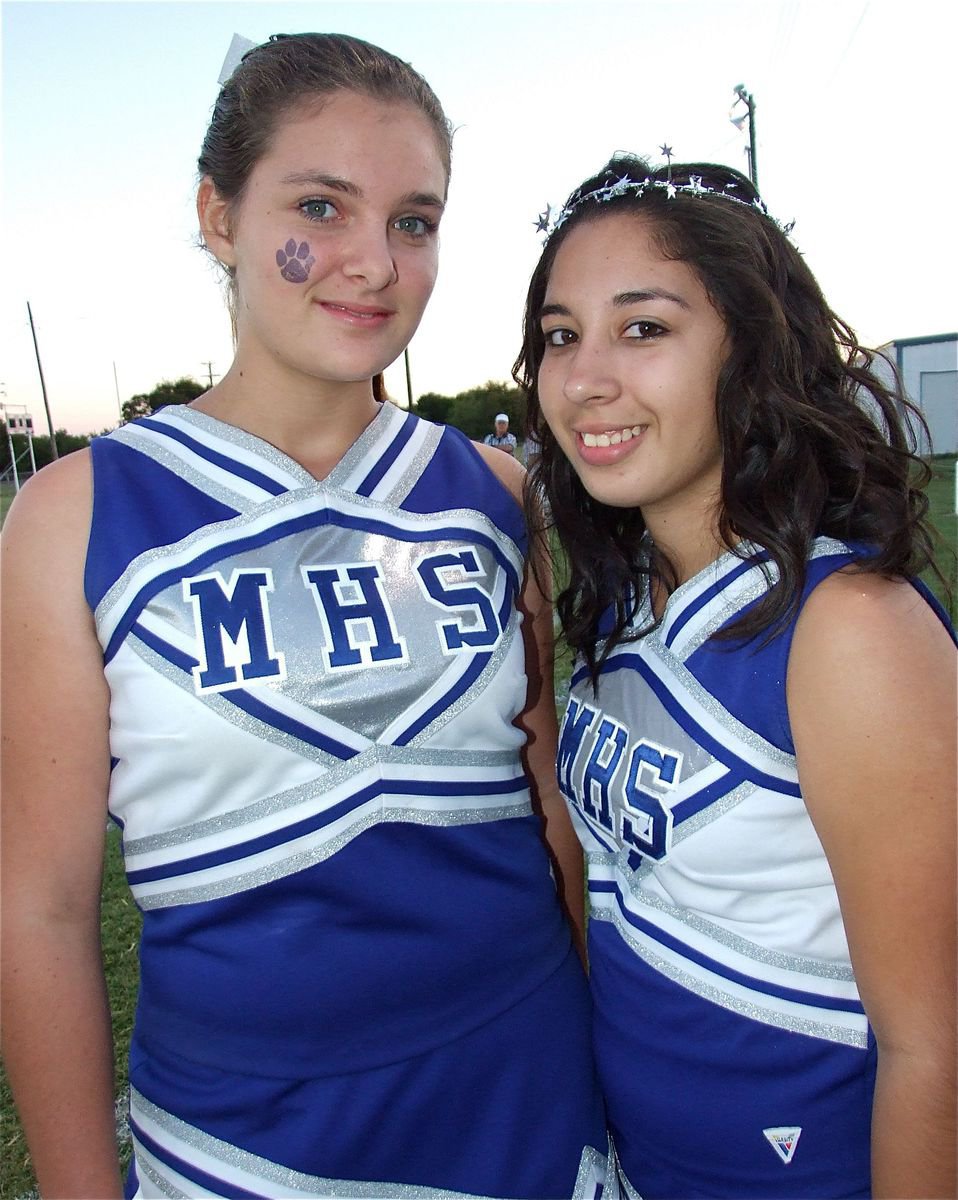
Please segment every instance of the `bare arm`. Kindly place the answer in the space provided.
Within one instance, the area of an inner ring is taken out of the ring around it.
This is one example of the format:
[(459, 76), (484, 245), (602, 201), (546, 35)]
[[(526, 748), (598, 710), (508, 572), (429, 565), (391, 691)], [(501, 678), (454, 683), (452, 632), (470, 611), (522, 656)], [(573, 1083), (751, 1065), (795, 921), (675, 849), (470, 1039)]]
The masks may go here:
[(955, 1197), (955, 878), (956, 656), (947, 633), (911, 586), (870, 576), (838, 574), (825, 581), (812, 594), (798, 624), (788, 672), (788, 701), (802, 790), (835, 877), (856, 978), (878, 1044), (878, 1068), (872, 1127), (873, 1194), (890, 1199)]
[[(582, 849), (571, 822), (566, 804), (559, 790), (555, 766), (558, 734), (554, 689), (554, 642), (552, 597), (542, 593), (536, 578), (549, 579), (547, 564), (535, 572), (528, 563), (518, 606), (522, 614), (528, 684), (527, 705), (515, 722), (528, 735), (524, 758), (535, 805), (543, 821), (545, 838), (556, 876), (561, 901), (571, 925), (577, 950), (585, 963), (584, 873)], [(520, 503), (525, 470), (517, 460), (498, 454), (495, 448), (479, 447), (484, 458), (501, 481)], [(534, 547), (532, 553), (543, 554), (543, 549)]]
[(121, 1197), (113, 1113), (113, 1062), (110, 1020), (100, 952), (99, 907), (109, 768), (107, 689), (91, 614), (83, 596), (82, 577), (90, 510), (89, 456), (80, 452), (46, 468), (20, 493), (3, 529), (3, 814), (3, 1046), (5, 1060), (43, 1197)]

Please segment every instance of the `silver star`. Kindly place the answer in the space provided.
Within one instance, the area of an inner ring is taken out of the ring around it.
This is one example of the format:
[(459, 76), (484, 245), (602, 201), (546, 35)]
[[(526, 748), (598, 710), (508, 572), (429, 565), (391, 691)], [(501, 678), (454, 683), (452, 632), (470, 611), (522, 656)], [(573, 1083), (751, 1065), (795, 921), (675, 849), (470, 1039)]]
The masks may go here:
[(549, 226), (549, 222), (552, 210), (551, 205), (547, 205), (546, 209), (538, 217), (536, 222), (534, 222), (537, 232), (546, 232)]
[(659, 147), (661, 154), (668, 159), (670, 159), (673, 151), (671, 147), (664, 144)]

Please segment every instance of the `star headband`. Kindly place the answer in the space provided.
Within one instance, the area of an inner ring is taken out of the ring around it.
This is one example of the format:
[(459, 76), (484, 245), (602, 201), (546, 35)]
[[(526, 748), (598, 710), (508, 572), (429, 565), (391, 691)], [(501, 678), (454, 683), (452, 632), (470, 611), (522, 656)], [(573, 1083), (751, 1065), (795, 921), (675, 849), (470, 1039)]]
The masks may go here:
[[(625, 174), (611, 184), (573, 197), (562, 209), (554, 210), (549, 204), (534, 223), (537, 230), (545, 235), (544, 242), (549, 239), (577, 209), (589, 202), (599, 204), (608, 202), (625, 195), (632, 195), (638, 198), (651, 191), (663, 192), (670, 201), (681, 193), (697, 196), (714, 196), (754, 209), (772, 221), (764, 203), (757, 195), (753, 200), (732, 192), (739, 185), (731, 179), (721, 189), (703, 184), (701, 175), (690, 174), (687, 183), (677, 183), (672, 180), (671, 147), (663, 145), (660, 149), (668, 162), (668, 175), (666, 179), (654, 179), (649, 176), (637, 181)], [(794, 221), (781, 228), (786, 235), (791, 231)]]

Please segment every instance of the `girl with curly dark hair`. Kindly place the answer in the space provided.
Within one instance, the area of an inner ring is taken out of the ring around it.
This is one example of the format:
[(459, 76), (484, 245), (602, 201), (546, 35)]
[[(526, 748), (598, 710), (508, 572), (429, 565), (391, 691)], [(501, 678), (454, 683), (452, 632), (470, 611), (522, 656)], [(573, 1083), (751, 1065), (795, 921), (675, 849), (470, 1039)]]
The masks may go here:
[(806, 264), (743, 175), (709, 163), (662, 166), (619, 155), (573, 193), (555, 220), (530, 286), (517, 377), (528, 393), (530, 430), (543, 449), (527, 483), (527, 509), (542, 534), (553, 525), (568, 559), (569, 577), (556, 602), (565, 633), (578, 658), (560, 739), (558, 776), (587, 854), (591, 908), (589, 945), (599, 1067), (627, 1192), (644, 1196), (954, 1196), (955, 656), (950, 626), (916, 576), (932, 561), (923, 485), (928, 472), (909, 449), (919, 415), (878, 377), (872, 356), (829, 308)]

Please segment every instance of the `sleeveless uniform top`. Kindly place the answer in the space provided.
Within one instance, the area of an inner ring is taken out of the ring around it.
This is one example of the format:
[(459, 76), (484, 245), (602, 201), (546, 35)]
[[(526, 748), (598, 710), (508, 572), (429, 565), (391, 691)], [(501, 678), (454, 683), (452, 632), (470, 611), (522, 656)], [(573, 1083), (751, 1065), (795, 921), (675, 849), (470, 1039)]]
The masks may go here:
[(137, 1037), (190, 1059), (227, 1068), (246, 1061), (263, 1074), (306, 1076), (361, 1070), (416, 1055), (470, 1031), (536, 989), (566, 958), (570, 945), (520, 759), (524, 735), (511, 723), (526, 701), (523, 647), (515, 601), (522, 582), (525, 536), (520, 509), (463, 436), (386, 404), (332, 473), (319, 482), (271, 445), (190, 408), (171, 407), (93, 442), (94, 513), (85, 580), (111, 690), (111, 814), (121, 827), (127, 878), (144, 916)]
[[(709, 640), (765, 593), (769, 585), (761, 564), (728, 553), (672, 593), (660, 625), (638, 641), (618, 645), (602, 666), (596, 696), (584, 668), (575, 673), (560, 738), (558, 775), (587, 855), (591, 910), (590, 950), (598, 1064), (627, 1184), (645, 1197), (868, 1195), (869, 1130), (875, 1047), (853, 974), (838, 898), (827, 859), (801, 796), (786, 703), (785, 680), (794, 620), (769, 643)], [(810, 557), (805, 595), (823, 578), (860, 557), (860, 552), (829, 538), (818, 538)], [(648, 600), (634, 618), (637, 629), (652, 621)]]

